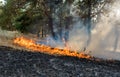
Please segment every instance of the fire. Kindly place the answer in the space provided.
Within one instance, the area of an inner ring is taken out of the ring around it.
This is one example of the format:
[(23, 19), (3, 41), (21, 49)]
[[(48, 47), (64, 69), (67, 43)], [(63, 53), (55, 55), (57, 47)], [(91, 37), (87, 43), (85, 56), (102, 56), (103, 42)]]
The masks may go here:
[(66, 49), (52, 48), (48, 46), (44, 45), (36, 44), (36, 42), (34, 40), (23, 37), (19, 37), (19, 38), (14, 39), (14, 44), (16, 44), (20, 46), (24, 47), (31, 50), (45, 53), (53, 55), (58, 55), (67, 56), (71, 56), (81, 58), (85, 58), (89, 59), (92, 58), (92, 57), (82, 52), (78, 53), (77, 51), (71, 51), (67, 49)]

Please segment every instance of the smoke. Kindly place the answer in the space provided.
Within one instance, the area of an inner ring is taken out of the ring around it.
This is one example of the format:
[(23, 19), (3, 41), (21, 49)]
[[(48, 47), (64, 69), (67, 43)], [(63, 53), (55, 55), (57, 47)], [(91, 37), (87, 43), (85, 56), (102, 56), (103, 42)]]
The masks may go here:
[(83, 24), (81, 24), (82, 22), (80, 21), (74, 24), (74, 27), (70, 33), (70, 36), (69, 43), (72, 48), (70, 49), (79, 51), (84, 50), (85, 47), (88, 47), (86, 48), (87, 50), (85, 51), (90, 51), (89, 54), (93, 55), (93, 56), (102, 58), (111, 59), (115, 59), (120, 60), (120, 32), (120, 8), (119, 10), (120, 6), (120, 1), (116, 0), (115, 1), (111, 7), (110, 7), (106, 5), (105, 8), (110, 12), (108, 12), (105, 14), (101, 14), (100, 20), (99, 21), (91, 31), (91, 38), (89, 46), (87, 46), (87, 41), (89, 38), (89, 37), (86, 32), (87, 29), (86, 28)]
[[(103, 14), (100, 15), (100, 18), (98, 23), (97, 24), (93, 24), (95, 25), (91, 30), (91, 38), (90, 36), (89, 38), (88, 32), (86, 26), (85, 27), (81, 19), (76, 17), (78, 16), (76, 12), (77, 12), (78, 9), (76, 9), (75, 10), (75, 6), (71, 5), (71, 10), (73, 10), (74, 9), (73, 13), (72, 11), (69, 13), (73, 16), (73, 20), (78, 22), (75, 23), (71, 25), (73, 25), (73, 26), (69, 33), (69, 40), (67, 42), (68, 46), (70, 50), (77, 50), (78, 52), (86, 50), (84, 51), (87, 53), (88, 53), (93, 56), (101, 58), (110, 59), (115, 59), (120, 60), (120, 20), (119, 22), (120, 18), (120, 8), (119, 10), (120, 6), (120, 2), (119, 0), (115, 0), (113, 4), (110, 6), (106, 5), (105, 8), (106, 9), (108, 10), (107, 13)], [(57, 47), (64, 48), (65, 46), (64, 40), (55, 40), (50, 36), (49, 35), (46, 39), (47, 41), (47, 45), (49, 45), (53, 47)], [(88, 40), (90, 41), (88, 45), (88, 42), (87, 44)], [(89, 39), (90, 38), (90, 40)]]
[(95, 27), (92, 31), (92, 36), (91, 43), (88, 48), (88, 50), (91, 50), (92, 51), (91, 54), (98, 57), (105, 58), (117, 59), (120, 60), (120, 43), (119, 45), (120, 41), (120, 20), (119, 22), (120, 18), (119, 19), (120, 15), (120, 4), (119, 6), (120, 1), (116, 0), (115, 1), (111, 7), (106, 6), (106, 8), (110, 11), (104, 15), (101, 15), (101, 19), (100, 19), (99, 23), (97, 23)]

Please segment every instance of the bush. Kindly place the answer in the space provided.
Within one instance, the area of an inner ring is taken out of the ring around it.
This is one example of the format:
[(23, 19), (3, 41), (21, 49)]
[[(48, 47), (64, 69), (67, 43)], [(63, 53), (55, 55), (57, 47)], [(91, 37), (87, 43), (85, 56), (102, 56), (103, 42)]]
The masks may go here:
[(28, 32), (28, 29), (31, 21), (30, 17), (26, 14), (22, 14), (19, 16), (17, 16), (14, 20), (13, 24), (17, 30), (23, 33)]

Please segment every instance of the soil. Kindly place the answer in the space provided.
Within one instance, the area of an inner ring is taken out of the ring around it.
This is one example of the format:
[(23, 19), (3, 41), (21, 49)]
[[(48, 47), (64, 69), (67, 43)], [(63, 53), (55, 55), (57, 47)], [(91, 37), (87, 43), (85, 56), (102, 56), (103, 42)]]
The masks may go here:
[(120, 61), (111, 60), (107, 61), (109, 60), (96, 59), (98, 58), (90, 60), (86, 59), (80, 59), (75, 57), (61, 56), (57, 56), (45, 54), (43, 53), (35, 52), (25, 51), (27, 50), (21, 49), (21, 50), (5, 46), (0, 46), (0, 77), (120, 77)]

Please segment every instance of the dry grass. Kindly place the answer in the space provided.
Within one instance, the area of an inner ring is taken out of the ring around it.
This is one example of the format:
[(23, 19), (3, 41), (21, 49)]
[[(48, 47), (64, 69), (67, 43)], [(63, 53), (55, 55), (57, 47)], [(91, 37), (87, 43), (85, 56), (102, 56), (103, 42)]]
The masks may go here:
[(12, 42), (14, 38), (15, 38), (21, 35), (19, 32), (15, 31), (11, 31), (1, 30), (0, 28), (0, 46), (7, 46), (14, 47), (13, 42)]
[(27, 50), (25, 49), (14, 44), (13, 45), (13, 40), (17, 37), (23, 36), (34, 39), (35, 41), (36, 39), (35, 40), (36, 36), (32, 34), (27, 34), (25, 35), (17, 31), (11, 31), (1, 30), (0, 28), (0, 46), (6, 46), (11, 47), (17, 49), (22, 49)]

